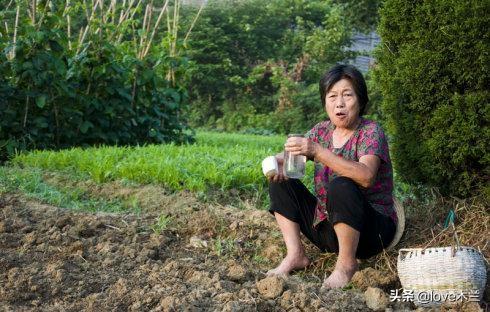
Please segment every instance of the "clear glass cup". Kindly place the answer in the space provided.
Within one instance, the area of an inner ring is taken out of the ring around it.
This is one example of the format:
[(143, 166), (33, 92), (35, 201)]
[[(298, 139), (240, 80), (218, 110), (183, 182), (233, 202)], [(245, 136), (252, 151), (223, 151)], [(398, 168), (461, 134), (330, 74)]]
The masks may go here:
[[(302, 155), (293, 155), (289, 152), (285, 151), (284, 156), (283, 171), (286, 176), (290, 178), (300, 179), (300, 178), (304, 177), (305, 173), (306, 156)], [(287, 138), (294, 137), (303, 137), (303, 134), (289, 134)]]

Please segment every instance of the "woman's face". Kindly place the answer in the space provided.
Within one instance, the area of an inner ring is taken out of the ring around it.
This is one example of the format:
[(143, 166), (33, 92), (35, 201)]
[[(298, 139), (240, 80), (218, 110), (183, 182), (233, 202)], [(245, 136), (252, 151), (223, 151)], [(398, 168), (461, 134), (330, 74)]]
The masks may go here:
[(341, 128), (351, 129), (355, 127), (359, 118), (359, 113), (360, 109), (357, 96), (352, 86), (351, 82), (347, 79), (342, 79), (333, 85), (326, 95), (325, 102), (326, 107), (325, 108), (330, 119), (336, 127)]

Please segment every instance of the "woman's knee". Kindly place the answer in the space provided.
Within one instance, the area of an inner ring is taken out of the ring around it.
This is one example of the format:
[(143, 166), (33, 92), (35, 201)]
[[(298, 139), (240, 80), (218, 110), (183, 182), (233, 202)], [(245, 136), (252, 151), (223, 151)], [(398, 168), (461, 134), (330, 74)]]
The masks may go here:
[(332, 222), (342, 222), (351, 221), (355, 224), (357, 229), (361, 224), (365, 214), (364, 207), (364, 198), (359, 188), (352, 179), (344, 177), (337, 177), (330, 182), (328, 190), (328, 208), (332, 218)]
[(329, 183), (328, 192), (329, 197), (333, 198), (338, 197), (345, 198), (346, 196), (350, 196), (359, 192), (359, 188), (358, 187), (352, 179), (345, 177), (341, 176), (334, 179)]

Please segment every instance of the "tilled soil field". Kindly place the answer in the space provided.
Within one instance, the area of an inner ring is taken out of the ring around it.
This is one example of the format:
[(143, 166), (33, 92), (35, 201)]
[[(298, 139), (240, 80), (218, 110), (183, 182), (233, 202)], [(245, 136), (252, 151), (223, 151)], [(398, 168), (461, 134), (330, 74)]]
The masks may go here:
[[(157, 215), (151, 212), (139, 214), (93, 214), (76, 212), (46, 205), (14, 195), (8, 195), (0, 199), (0, 310), (9, 311), (225, 311), (369, 311), (362, 287), (345, 291), (335, 290), (324, 293), (318, 292), (322, 281), (314, 274), (294, 275), (286, 279), (276, 278), (265, 278), (262, 267), (238, 257), (222, 257), (210, 252), (206, 242), (206, 229), (193, 231), (182, 224), (192, 227), (202, 221), (203, 212), (191, 209), (196, 215), (180, 223), (181, 230), (173, 228), (157, 231), (151, 230)], [(272, 218), (262, 211), (238, 211), (226, 226), (236, 231), (242, 227), (248, 237), (268, 233), (273, 225)], [(387, 289), (395, 286), (397, 282), (370, 269), (357, 276), (357, 284), (374, 285)], [(385, 303), (383, 307), (396, 311), (410, 311), (414, 307), (407, 303)], [(244, 225), (251, 220), (262, 220), (253, 227), (259, 234), (250, 235), (251, 228)]]

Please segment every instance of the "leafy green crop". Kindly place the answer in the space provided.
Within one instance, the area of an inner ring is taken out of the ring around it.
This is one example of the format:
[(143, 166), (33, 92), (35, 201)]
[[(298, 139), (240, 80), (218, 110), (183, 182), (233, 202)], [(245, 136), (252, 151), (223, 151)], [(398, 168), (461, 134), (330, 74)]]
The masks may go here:
[[(58, 151), (36, 151), (20, 155), (13, 159), (12, 163), (21, 166), (39, 168), (54, 171), (69, 171), (87, 175), (95, 181), (101, 183), (113, 180), (124, 179), (143, 184), (153, 183), (162, 185), (171, 190), (188, 190), (196, 192), (205, 192), (235, 190), (240, 194), (258, 197), (265, 201), (267, 182), (261, 171), (261, 160), (267, 156), (273, 155), (281, 150), (286, 138), (278, 136), (264, 136), (201, 132), (197, 134), (197, 144), (178, 145), (174, 144), (124, 147), (75, 148)], [(304, 178), (305, 184), (311, 188), (312, 180), (312, 166), (308, 166), (308, 177)]]

